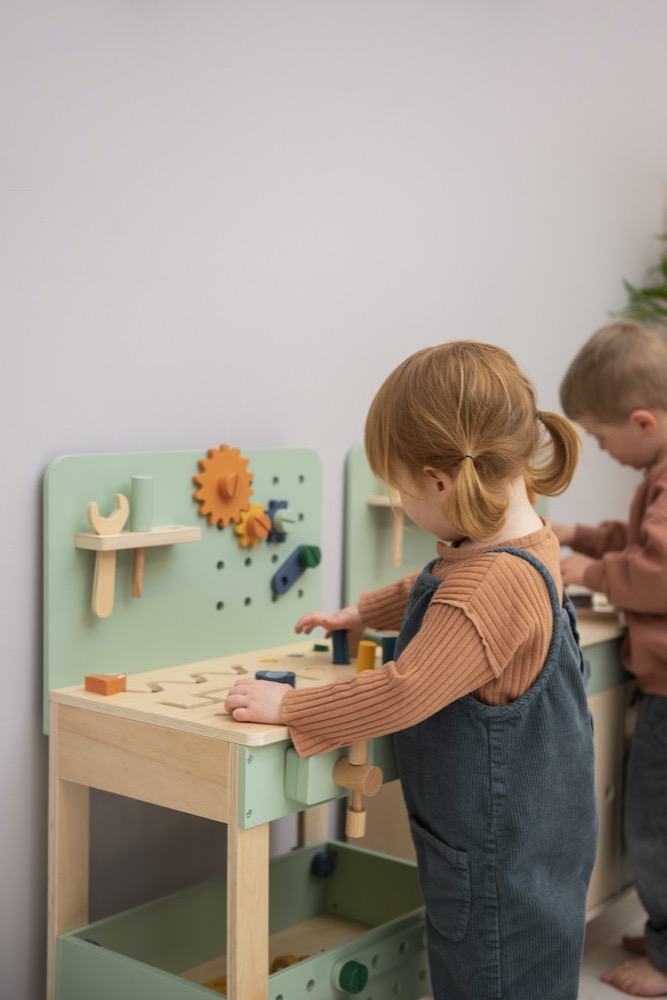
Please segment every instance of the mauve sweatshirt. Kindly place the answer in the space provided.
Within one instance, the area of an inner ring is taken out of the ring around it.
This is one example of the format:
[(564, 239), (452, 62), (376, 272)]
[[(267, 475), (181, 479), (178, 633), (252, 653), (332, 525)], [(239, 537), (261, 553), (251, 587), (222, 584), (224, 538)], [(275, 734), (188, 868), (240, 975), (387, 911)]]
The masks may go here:
[(624, 664), (636, 677), (640, 689), (645, 693), (667, 696), (667, 459), (647, 469), (631, 503), (628, 522), (606, 521), (596, 527), (577, 526), (572, 548), (597, 560), (585, 570), (584, 581), (587, 587), (605, 594), (612, 605), (624, 611), (628, 627), (623, 648)]

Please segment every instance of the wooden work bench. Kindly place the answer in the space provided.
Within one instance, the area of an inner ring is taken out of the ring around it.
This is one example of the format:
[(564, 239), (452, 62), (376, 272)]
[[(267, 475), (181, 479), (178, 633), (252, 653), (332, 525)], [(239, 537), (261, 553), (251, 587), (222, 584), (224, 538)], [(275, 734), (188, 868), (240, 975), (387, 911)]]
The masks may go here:
[[(88, 977), (111, 977), (111, 996), (156, 997), (164, 984), (149, 963), (150, 949), (113, 931), (114, 920), (88, 927), (88, 806), (91, 787), (219, 821), (228, 826), (225, 948), (223, 914), (218, 914), (219, 953), (179, 943), (187, 964), (173, 970), (166, 939), (158, 950), (160, 972), (173, 980), (174, 997), (200, 995), (202, 983), (227, 975), (227, 995), (234, 1000), (267, 1000), (269, 969), (281, 952), (303, 954), (316, 933), (315, 952), (330, 952), (285, 970), (272, 988), (271, 997), (340, 996), (331, 988), (336, 966), (359, 962), (370, 946), (389, 969), (385, 938), (413, 939), (410, 961), (404, 970), (391, 969), (390, 978), (406, 989), (413, 980), (419, 997), (427, 988), (421, 905), (414, 867), (377, 858), (395, 884), (392, 901), (385, 895), (376, 917), (358, 899), (349, 912), (316, 913), (296, 922), (296, 931), (279, 923), (270, 943), (270, 902), (269, 821), (348, 794), (333, 781), (332, 770), (344, 750), (302, 761), (295, 755), (285, 727), (237, 723), (223, 711), (224, 694), (237, 678), (262, 669), (293, 670), (299, 689), (354, 675), (357, 666), (332, 666), (330, 652), (313, 651), (313, 641), (230, 656), (130, 677), (127, 691), (108, 697), (87, 692), (80, 685), (51, 692), (50, 936), (52, 969), (58, 972), (48, 995), (70, 1000), (83, 1000)], [(397, 777), (390, 739), (375, 741), (371, 753), (388, 781)], [(312, 878), (308, 871), (293, 876), (292, 893), (300, 894), (299, 877)], [(387, 924), (378, 935), (372, 928)]]
[[(320, 806), (349, 794), (333, 780), (333, 769), (346, 749), (300, 761), (284, 727), (237, 723), (224, 712), (225, 693), (238, 677), (263, 669), (294, 671), (298, 688), (351, 676), (357, 665), (333, 666), (330, 644), (316, 649), (312, 639), (294, 643), (293, 625), (303, 612), (320, 604), (320, 577), (316, 559), (321, 517), (319, 459), (311, 451), (280, 449), (249, 452), (253, 503), (262, 504), (257, 523), (207, 524), (192, 497), (199, 456), (192, 453), (68, 456), (51, 464), (45, 482), (45, 729), (50, 735), (48, 1000), (190, 1000), (224, 994), (231, 1000), (336, 1000), (359, 992), (363, 999), (400, 993), (404, 1000), (417, 1000), (429, 991), (422, 907), (415, 864), (337, 842), (311, 843), (320, 838), (307, 831), (303, 846), (279, 858), (269, 858), (269, 823), (290, 814), (321, 815)], [(227, 826), (227, 876), (89, 924), (89, 803), (91, 787), (214, 820)], [(128, 497), (132, 517), (134, 479), (154, 481), (154, 508), (135, 532), (122, 529), (127, 506), (117, 495)], [(368, 757), (389, 782), (397, 776), (391, 738), (371, 742)], [(126, 673), (126, 690), (109, 696), (84, 690), (85, 675)], [(244, 461), (237, 457), (236, 470), (219, 487), (226, 498), (244, 478)], [(262, 521), (277, 509), (288, 511), (275, 534), (261, 535)], [(294, 962), (269, 974), (271, 962)], [(99, 504), (91, 516), (85, 514), (91, 500)]]

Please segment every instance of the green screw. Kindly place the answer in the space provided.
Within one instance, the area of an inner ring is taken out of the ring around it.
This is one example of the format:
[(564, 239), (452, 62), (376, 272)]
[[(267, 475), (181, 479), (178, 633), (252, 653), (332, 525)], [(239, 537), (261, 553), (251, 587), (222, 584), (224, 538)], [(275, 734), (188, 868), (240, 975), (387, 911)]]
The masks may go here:
[(339, 977), (339, 983), (342, 990), (352, 994), (358, 994), (364, 989), (368, 981), (368, 970), (366, 966), (359, 962), (352, 960), (345, 963), (340, 970)]

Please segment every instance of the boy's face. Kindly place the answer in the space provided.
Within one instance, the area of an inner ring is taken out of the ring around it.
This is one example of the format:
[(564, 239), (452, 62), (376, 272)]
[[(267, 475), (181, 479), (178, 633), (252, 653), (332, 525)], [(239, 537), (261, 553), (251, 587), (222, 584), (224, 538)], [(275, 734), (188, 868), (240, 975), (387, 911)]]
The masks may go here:
[(600, 448), (621, 464), (643, 470), (664, 456), (664, 443), (661, 436), (656, 433), (656, 422), (650, 411), (635, 410), (626, 420), (619, 424), (605, 423), (588, 416), (580, 418), (579, 422), (585, 431), (597, 440)]

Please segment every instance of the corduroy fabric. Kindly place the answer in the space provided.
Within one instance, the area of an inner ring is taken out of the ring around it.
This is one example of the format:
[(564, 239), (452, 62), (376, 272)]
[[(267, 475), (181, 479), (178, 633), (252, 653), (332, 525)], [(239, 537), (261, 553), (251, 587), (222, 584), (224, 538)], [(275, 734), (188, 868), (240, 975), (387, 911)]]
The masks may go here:
[[(584, 689), (584, 662), (578, 642), (575, 615), (568, 597), (561, 609), (558, 591), (546, 567), (521, 549), (503, 549), (538, 573), (548, 586), (553, 626), (548, 654), (534, 684), (512, 704), (494, 707), (466, 694), (423, 721), (394, 735), (400, 774), (417, 853), (422, 890), (426, 905), (429, 956), (434, 1000), (576, 1000), (585, 924), (585, 900), (597, 843), (597, 811), (594, 787), (592, 724)], [(397, 657), (416, 637), (442, 582), (426, 567), (413, 589), (397, 646)], [(505, 559), (503, 552), (486, 554)]]

